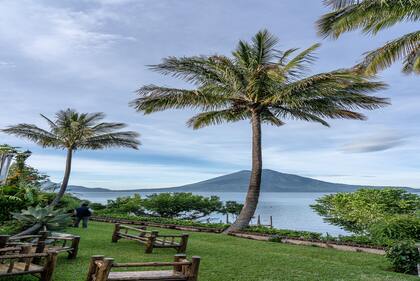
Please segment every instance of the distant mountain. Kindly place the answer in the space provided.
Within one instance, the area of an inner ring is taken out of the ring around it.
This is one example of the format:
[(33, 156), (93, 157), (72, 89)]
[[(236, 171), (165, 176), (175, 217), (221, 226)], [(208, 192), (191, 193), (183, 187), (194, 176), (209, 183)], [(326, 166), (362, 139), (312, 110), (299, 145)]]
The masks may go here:
[[(327, 182), (291, 174), (282, 173), (267, 169), (263, 169), (261, 188), (262, 192), (329, 192), (354, 191), (362, 187), (371, 188), (384, 188), (380, 186), (351, 185)], [(131, 192), (214, 192), (246, 192), (248, 188), (248, 183), (251, 172), (247, 170), (243, 170), (238, 172), (191, 184), (170, 188), (148, 189), (124, 190), (114, 190), (102, 188), (88, 188), (80, 186), (69, 186), (69, 190), (73, 192), (108, 192), (112, 191)], [(402, 188), (411, 191), (417, 191), (419, 190), (403, 187)]]

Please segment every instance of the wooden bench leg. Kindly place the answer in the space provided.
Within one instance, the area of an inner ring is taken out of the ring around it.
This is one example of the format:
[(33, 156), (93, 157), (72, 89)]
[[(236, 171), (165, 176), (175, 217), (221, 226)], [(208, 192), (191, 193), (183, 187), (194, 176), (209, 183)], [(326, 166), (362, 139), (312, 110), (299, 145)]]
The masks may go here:
[(110, 258), (105, 258), (102, 265), (99, 269), (97, 273), (95, 281), (107, 281), (109, 273), (111, 270), (114, 259)]
[(112, 242), (114, 243), (118, 242), (119, 238), (120, 238), (119, 236), (120, 228), (120, 224), (116, 223), (115, 226), (114, 231), (112, 237)]
[[(184, 254), (178, 254), (174, 256), (174, 262), (179, 262), (186, 259), (186, 255)], [(182, 271), (182, 265), (175, 265), (173, 269), (174, 273), (181, 273)]]
[(185, 253), (187, 248), (187, 246), (189, 235), (187, 234), (183, 234), (181, 237), (180, 245), (177, 249), (177, 252), (180, 253)]
[(146, 246), (145, 253), (152, 253), (153, 251), (153, 247), (157, 237), (158, 236), (158, 232), (156, 231), (152, 231), (146, 243)]
[(57, 260), (57, 252), (49, 252), (47, 258), (47, 260), (44, 266), (44, 270), (41, 274), (41, 276), (40, 280), (43, 281), (52, 281), (53, 274), (56, 266)]
[(200, 261), (200, 257), (196, 256), (193, 256), (192, 258), (192, 262), (191, 267), (189, 272), (188, 281), (196, 281), (198, 280), (198, 276)]
[[(35, 252), (36, 253), (43, 253), (45, 250), (45, 241), (38, 241), (36, 245)], [(39, 263), (41, 259), (40, 257), (36, 257), (33, 259), (33, 263), (35, 264), (39, 264)]]
[(69, 250), (68, 259), (75, 259), (77, 256), (80, 240), (80, 236), (75, 236), (72, 241), (71, 247), (72, 249), (70, 252)]
[(2, 248), (6, 247), (8, 240), (9, 242), (10, 235), (0, 235), (0, 248)]
[(86, 281), (95, 281), (96, 277), (96, 276), (93, 275), (96, 273), (97, 264), (96, 266), (96, 261), (104, 260), (104, 256), (98, 255), (97, 256), (93, 256), (91, 257), (89, 267), (87, 276)]

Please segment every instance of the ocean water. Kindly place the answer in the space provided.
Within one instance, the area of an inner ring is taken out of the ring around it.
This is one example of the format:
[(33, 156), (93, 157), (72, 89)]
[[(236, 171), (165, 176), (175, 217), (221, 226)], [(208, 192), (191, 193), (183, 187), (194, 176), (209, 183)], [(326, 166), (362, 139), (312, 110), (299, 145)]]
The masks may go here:
[[(314, 192), (281, 192), (277, 193), (261, 193), (259, 204), (256, 212), (256, 216), (260, 215), (262, 224), (268, 224), (270, 215), (273, 220), (273, 226), (277, 228), (297, 230), (303, 230), (326, 233), (333, 235), (346, 234), (342, 229), (324, 222), (322, 218), (311, 209), (310, 205), (314, 203), (316, 199), (328, 193)], [(75, 194), (79, 197), (93, 202), (104, 203), (108, 200), (123, 196), (130, 196), (134, 194), (133, 192), (84, 192)], [(214, 195), (219, 196), (222, 201), (226, 201), (233, 200), (239, 202), (243, 202), (245, 198), (245, 193), (229, 192), (218, 193), (196, 192), (195, 194), (206, 196)], [(226, 221), (226, 217), (219, 214), (213, 214), (208, 218), (213, 222)], [(147, 196), (149, 193), (140, 193), (141, 196)], [(251, 223), (257, 223), (255, 217)]]

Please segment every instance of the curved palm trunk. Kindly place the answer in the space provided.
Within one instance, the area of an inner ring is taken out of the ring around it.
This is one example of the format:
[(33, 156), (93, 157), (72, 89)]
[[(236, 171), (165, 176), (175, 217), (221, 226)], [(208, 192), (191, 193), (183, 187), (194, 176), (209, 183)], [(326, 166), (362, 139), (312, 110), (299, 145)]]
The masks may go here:
[[(71, 167), (73, 150), (72, 149), (68, 149), (67, 154), (65, 171), (63, 180), (59, 191), (49, 207), (53, 207), (57, 205), (60, 201), (63, 196), (64, 195), (67, 188), (71, 171)], [(36, 224), (13, 236), (14, 237), (18, 237), (20, 236), (32, 234), (37, 232), (44, 226), (40, 223), (36, 223)]]
[(73, 149), (69, 148), (67, 151), (67, 154), (65, 171), (62, 183), (60, 187), (60, 189), (56, 196), (52, 202), (49, 206), (52, 207), (56, 206), (58, 204), (65, 193), (67, 188), (70, 176), (71, 171), (72, 157), (73, 153)]
[(225, 230), (225, 234), (226, 233), (234, 232), (246, 228), (254, 215), (258, 203), (260, 192), (261, 179), (262, 171), (262, 158), (261, 135), (261, 123), (259, 114), (257, 112), (253, 112), (251, 121), (252, 123), (252, 168), (249, 186), (247, 194), (245, 203), (239, 215), (236, 220), (229, 228)]

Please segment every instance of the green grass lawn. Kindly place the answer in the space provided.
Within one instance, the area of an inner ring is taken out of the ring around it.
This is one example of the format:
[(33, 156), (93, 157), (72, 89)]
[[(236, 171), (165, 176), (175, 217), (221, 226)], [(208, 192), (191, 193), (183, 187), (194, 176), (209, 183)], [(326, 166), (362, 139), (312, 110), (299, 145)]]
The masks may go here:
[[(406, 280), (419, 280), (414, 276), (395, 273), (389, 270), (389, 265), (383, 256), (371, 254), (346, 252), (307, 246), (300, 246), (249, 240), (219, 234), (191, 233), (187, 252), (188, 256), (197, 255), (202, 257), (199, 277), (199, 281), (228, 281), (232, 280), (251, 281), (297, 280), (295, 281), (314, 280), (326, 281), (331, 280), (364, 280), (368, 281), (385, 280), (401, 281)], [(142, 261), (172, 261), (175, 250), (171, 249), (155, 249), (153, 254), (144, 254), (144, 246), (135, 242), (121, 239), (118, 243), (111, 243), (113, 224), (91, 222), (88, 229), (68, 229), (68, 232), (81, 236), (79, 255), (76, 260), (67, 260), (66, 255), (62, 254), (59, 258), (54, 281), (85, 281), (90, 255), (103, 255), (114, 258), (117, 262)], [(30, 278), (21, 278), (13, 280), (38, 280)], [(159, 230), (163, 232), (177, 232), (172, 230)]]

